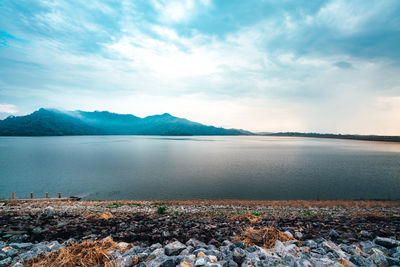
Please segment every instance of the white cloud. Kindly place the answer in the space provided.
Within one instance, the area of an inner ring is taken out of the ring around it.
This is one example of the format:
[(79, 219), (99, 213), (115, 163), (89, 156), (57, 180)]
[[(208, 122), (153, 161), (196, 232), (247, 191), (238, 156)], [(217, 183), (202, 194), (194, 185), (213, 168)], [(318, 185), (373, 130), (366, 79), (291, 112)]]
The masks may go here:
[(0, 113), (14, 114), (18, 112), (18, 111), (15, 105), (3, 103), (0, 103)]
[(152, 2), (154, 6), (159, 12), (160, 20), (166, 22), (181, 22), (189, 20), (191, 17), (195, 15), (199, 8), (210, 5), (210, 1), (204, 0), (199, 1), (191, 0), (153, 0)]

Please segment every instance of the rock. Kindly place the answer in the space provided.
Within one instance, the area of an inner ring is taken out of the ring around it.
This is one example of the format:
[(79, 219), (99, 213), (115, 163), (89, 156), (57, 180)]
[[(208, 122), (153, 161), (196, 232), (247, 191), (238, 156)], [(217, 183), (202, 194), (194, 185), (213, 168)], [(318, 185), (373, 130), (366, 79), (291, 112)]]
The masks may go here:
[(31, 243), (11, 243), (10, 246), (17, 249), (29, 249), (34, 245)]
[(239, 266), (235, 261), (231, 260), (229, 260), (226, 265), (226, 267), (238, 267)]
[(36, 227), (32, 229), (32, 233), (35, 234), (40, 234), (46, 231), (44, 230), (40, 227)]
[(1, 251), (0, 252), (0, 260), (2, 260), (6, 258), (7, 258), (7, 256), (5, 252)]
[(336, 239), (340, 237), (340, 235), (333, 229), (332, 229), (329, 234), (329, 237), (333, 239)]
[(304, 241), (302, 245), (310, 248), (311, 249), (317, 248), (318, 246), (318, 244), (313, 240), (307, 240), (305, 241)]
[(366, 253), (370, 253), (372, 249), (374, 246), (374, 244), (370, 241), (363, 241), (359, 243), (361, 250)]
[(381, 237), (376, 237), (373, 242), (376, 244), (377, 244), (389, 249), (394, 248), (398, 246), (400, 246), (400, 241), (395, 240), (393, 239)]
[(233, 245), (238, 248), (245, 249), (246, 247), (245, 243), (243, 242), (237, 241), (239, 242), (234, 242)]
[(206, 244), (193, 238), (189, 239), (186, 243), (187, 246), (191, 246), (195, 248), (205, 247), (206, 245)]
[(246, 257), (246, 253), (245, 252), (242, 248), (236, 247), (233, 251), (233, 261), (237, 263), (239, 265), (241, 265), (243, 261), (244, 261)]
[(384, 253), (378, 249), (374, 248), (372, 248), (373, 254), (371, 256), (371, 260), (378, 266), (387, 266), (388, 264), (388, 262)]
[(72, 245), (76, 243), (77, 241), (73, 238), (69, 238), (69, 239), (63, 242), (62, 245), (63, 247), (67, 247)]
[(57, 250), (61, 248), (61, 246), (58, 241), (54, 241), (50, 242), (47, 246), (47, 250), (50, 252), (56, 251)]
[(293, 238), (293, 234), (289, 231), (286, 231), (283, 233), (292, 238)]
[(118, 244), (121, 248), (125, 248), (128, 247), (129, 244), (125, 242), (119, 242)]
[(24, 262), (32, 258), (36, 257), (36, 254), (30, 251), (27, 252), (23, 253), (22, 253), (18, 255), (19, 257), (22, 261), (23, 262)]
[(302, 240), (304, 235), (300, 232), (299, 231), (295, 231), (294, 236), (296, 239), (301, 240)]
[(388, 261), (389, 266), (400, 266), (400, 258), (386, 257), (387, 263)]
[(157, 243), (152, 245), (148, 248), (152, 251), (153, 251), (157, 249), (162, 248), (162, 245), (159, 243)]
[(209, 259), (207, 258), (209, 257), (200, 257), (202, 258), (198, 258), (195, 263), (195, 266), (205, 266)]
[(170, 243), (164, 247), (166, 256), (172, 256), (179, 255), (180, 252), (186, 248), (186, 246), (180, 242), (179, 241), (175, 241), (175, 242)]
[(164, 261), (158, 266), (161, 267), (175, 267), (175, 261), (172, 259), (168, 259)]
[(18, 250), (14, 248), (13, 248), (10, 246), (6, 247), (5, 246), (2, 250), (6, 255), (8, 257), (12, 257), (18, 253)]
[(365, 230), (361, 230), (360, 232), (360, 236), (366, 238), (371, 238), (371, 234), (367, 231)]
[(351, 257), (350, 255), (349, 261), (353, 263), (353, 264), (357, 266), (366, 267), (370, 266), (369, 260), (368, 262), (365, 258), (364, 258), (358, 255), (352, 255)]
[(10, 257), (8, 257), (0, 261), (0, 267), (4, 267), (9, 266), (12, 260), (12, 258)]

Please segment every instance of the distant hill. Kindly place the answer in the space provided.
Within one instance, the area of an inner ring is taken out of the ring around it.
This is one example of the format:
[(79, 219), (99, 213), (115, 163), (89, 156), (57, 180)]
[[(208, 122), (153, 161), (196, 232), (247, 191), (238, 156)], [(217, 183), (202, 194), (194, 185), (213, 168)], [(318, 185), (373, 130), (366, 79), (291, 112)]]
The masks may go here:
[(65, 112), (53, 109), (44, 109), (42, 108), (28, 115), (16, 117), (12, 116), (0, 121), (0, 136), (52, 136), (75, 135), (178, 135), (182, 136), (187, 135), (251, 135), (252, 133), (244, 130), (220, 128), (212, 126), (208, 126), (181, 118), (175, 117), (167, 113), (160, 115), (149, 116), (144, 118), (137, 117), (133, 115), (112, 113), (105, 111), (85, 112), (87, 111), (67, 111)]
[(369, 135), (361, 135), (339, 134), (331, 134), (311, 133), (289, 132), (281, 132), (279, 133), (259, 133), (256, 135), (271, 136), (284, 136), (303, 137), (322, 138), (343, 139), (359, 140), (368, 141), (375, 141), (396, 142), (400, 142), (400, 136), (391, 136)]

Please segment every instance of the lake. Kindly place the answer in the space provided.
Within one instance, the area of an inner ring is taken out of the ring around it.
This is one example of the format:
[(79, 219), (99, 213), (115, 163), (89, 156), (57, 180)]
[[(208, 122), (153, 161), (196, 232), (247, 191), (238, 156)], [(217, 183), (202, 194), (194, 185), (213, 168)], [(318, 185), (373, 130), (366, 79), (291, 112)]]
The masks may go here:
[(70, 136), (66, 137), (0, 137), (0, 198), (10, 198), (13, 191), (18, 198), (29, 197), (31, 191), (37, 197), (44, 197), (47, 191), (51, 197), (56, 197), (59, 191), (64, 196), (78, 196), (88, 199), (136, 199), (140, 200), (165, 199), (251, 199), (259, 200), (282, 199), (400, 199), (400, 143), (393, 143), (293, 137), (231, 136), (177, 137), (144, 136)]

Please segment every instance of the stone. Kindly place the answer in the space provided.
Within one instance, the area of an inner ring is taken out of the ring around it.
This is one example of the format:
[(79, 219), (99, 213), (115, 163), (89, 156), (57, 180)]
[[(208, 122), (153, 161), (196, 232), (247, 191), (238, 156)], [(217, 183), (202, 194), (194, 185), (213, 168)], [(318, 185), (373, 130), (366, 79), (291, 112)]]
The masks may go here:
[(18, 253), (18, 250), (14, 248), (13, 248), (10, 246), (6, 247), (1, 250), (6, 254), (7, 257), (12, 257)]
[(159, 243), (157, 243), (152, 245), (148, 248), (152, 251), (153, 251), (157, 249), (162, 248), (162, 245)]
[(12, 258), (10, 257), (8, 257), (0, 261), (0, 267), (4, 267), (9, 266), (12, 261)]
[(295, 231), (294, 236), (296, 239), (301, 240), (302, 240), (304, 235), (300, 232), (299, 231)]
[(245, 243), (240, 241), (236, 242), (234, 242), (233, 245), (238, 248), (245, 249), (246, 247)]
[(369, 232), (365, 230), (361, 230), (360, 232), (360, 236), (364, 238), (371, 238), (371, 234)]
[(50, 242), (47, 246), (47, 250), (50, 252), (56, 251), (57, 250), (61, 248), (61, 246), (58, 241), (54, 241)]
[(313, 240), (307, 240), (305, 241), (304, 241), (302, 245), (311, 248), (309, 249), (314, 249), (318, 247), (318, 244)]
[(370, 266), (369, 260), (368, 262), (365, 258), (361, 257), (363, 256), (355, 255), (353, 255), (349, 257), (349, 261), (353, 263), (353, 264), (357, 266), (366, 267)]
[(29, 249), (34, 245), (31, 243), (11, 243), (10, 246), (17, 249)]
[(370, 253), (372, 249), (374, 246), (374, 244), (370, 241), (363, 241), (359, 243), (359, 245), (362, 251), (366, 253)]
[(372, 248), (373, 254), (372, 252), (371, 259), (377, 266), (387, 266), (388, 264), (388, 262), (384, 253), (378, 249), (374, 248)]
[(46, 231), (44, 230), (40, 227), (36, 227), (32, 229), (32, 233), (35, 234), (40, 234)]
[(191, 246), (195, 248), (200, 247), (205, 247), (206, 245), (206, 244), (196, 239), (192, 238), (190, 239), (186, 242), (187, 247), (188, 246)]
[(177, 241), (170, 243), (166, 245), (164, 249), (165, 249), (165, 254), (168, 256), (172, 256), (179, 255), (181, 251), (185, 249), (186, 247), (185, 245), (178, 241)]
[(118, 245), (122, 248), (127, 248), (129, 244), (125, 242), (119, 242)]
[(208, 257), (200, 257), (202, 258), (198, 258), (195, 263), (195, 266), (202, 266), (206, 265), (206, 264), (208, 261), (209, 260)]
[(244, 250), (238, 247), (236, 247), (233, 251), (233, 261), (237, 263), (239, 265), (241, 265), (244, 260), (245, 260), (246, 256), (246, 254)]
[(329, 234), (329, 237), (333, 239), (336, 239), (340, 237), (340, 235), (333, 229), (332, 229)]
[(381, 237), (376, 237), (373, 242), (375, 242), (374, 243), (389, 249), (394, 248), (398, 246), (400, 246), (400, 241), (395, 240), (393, 239)]
[(1, 251), (0, 252), (0, 260), (2, 260), (6, 258), (7, 258), (7, 256), (5, 252)]

